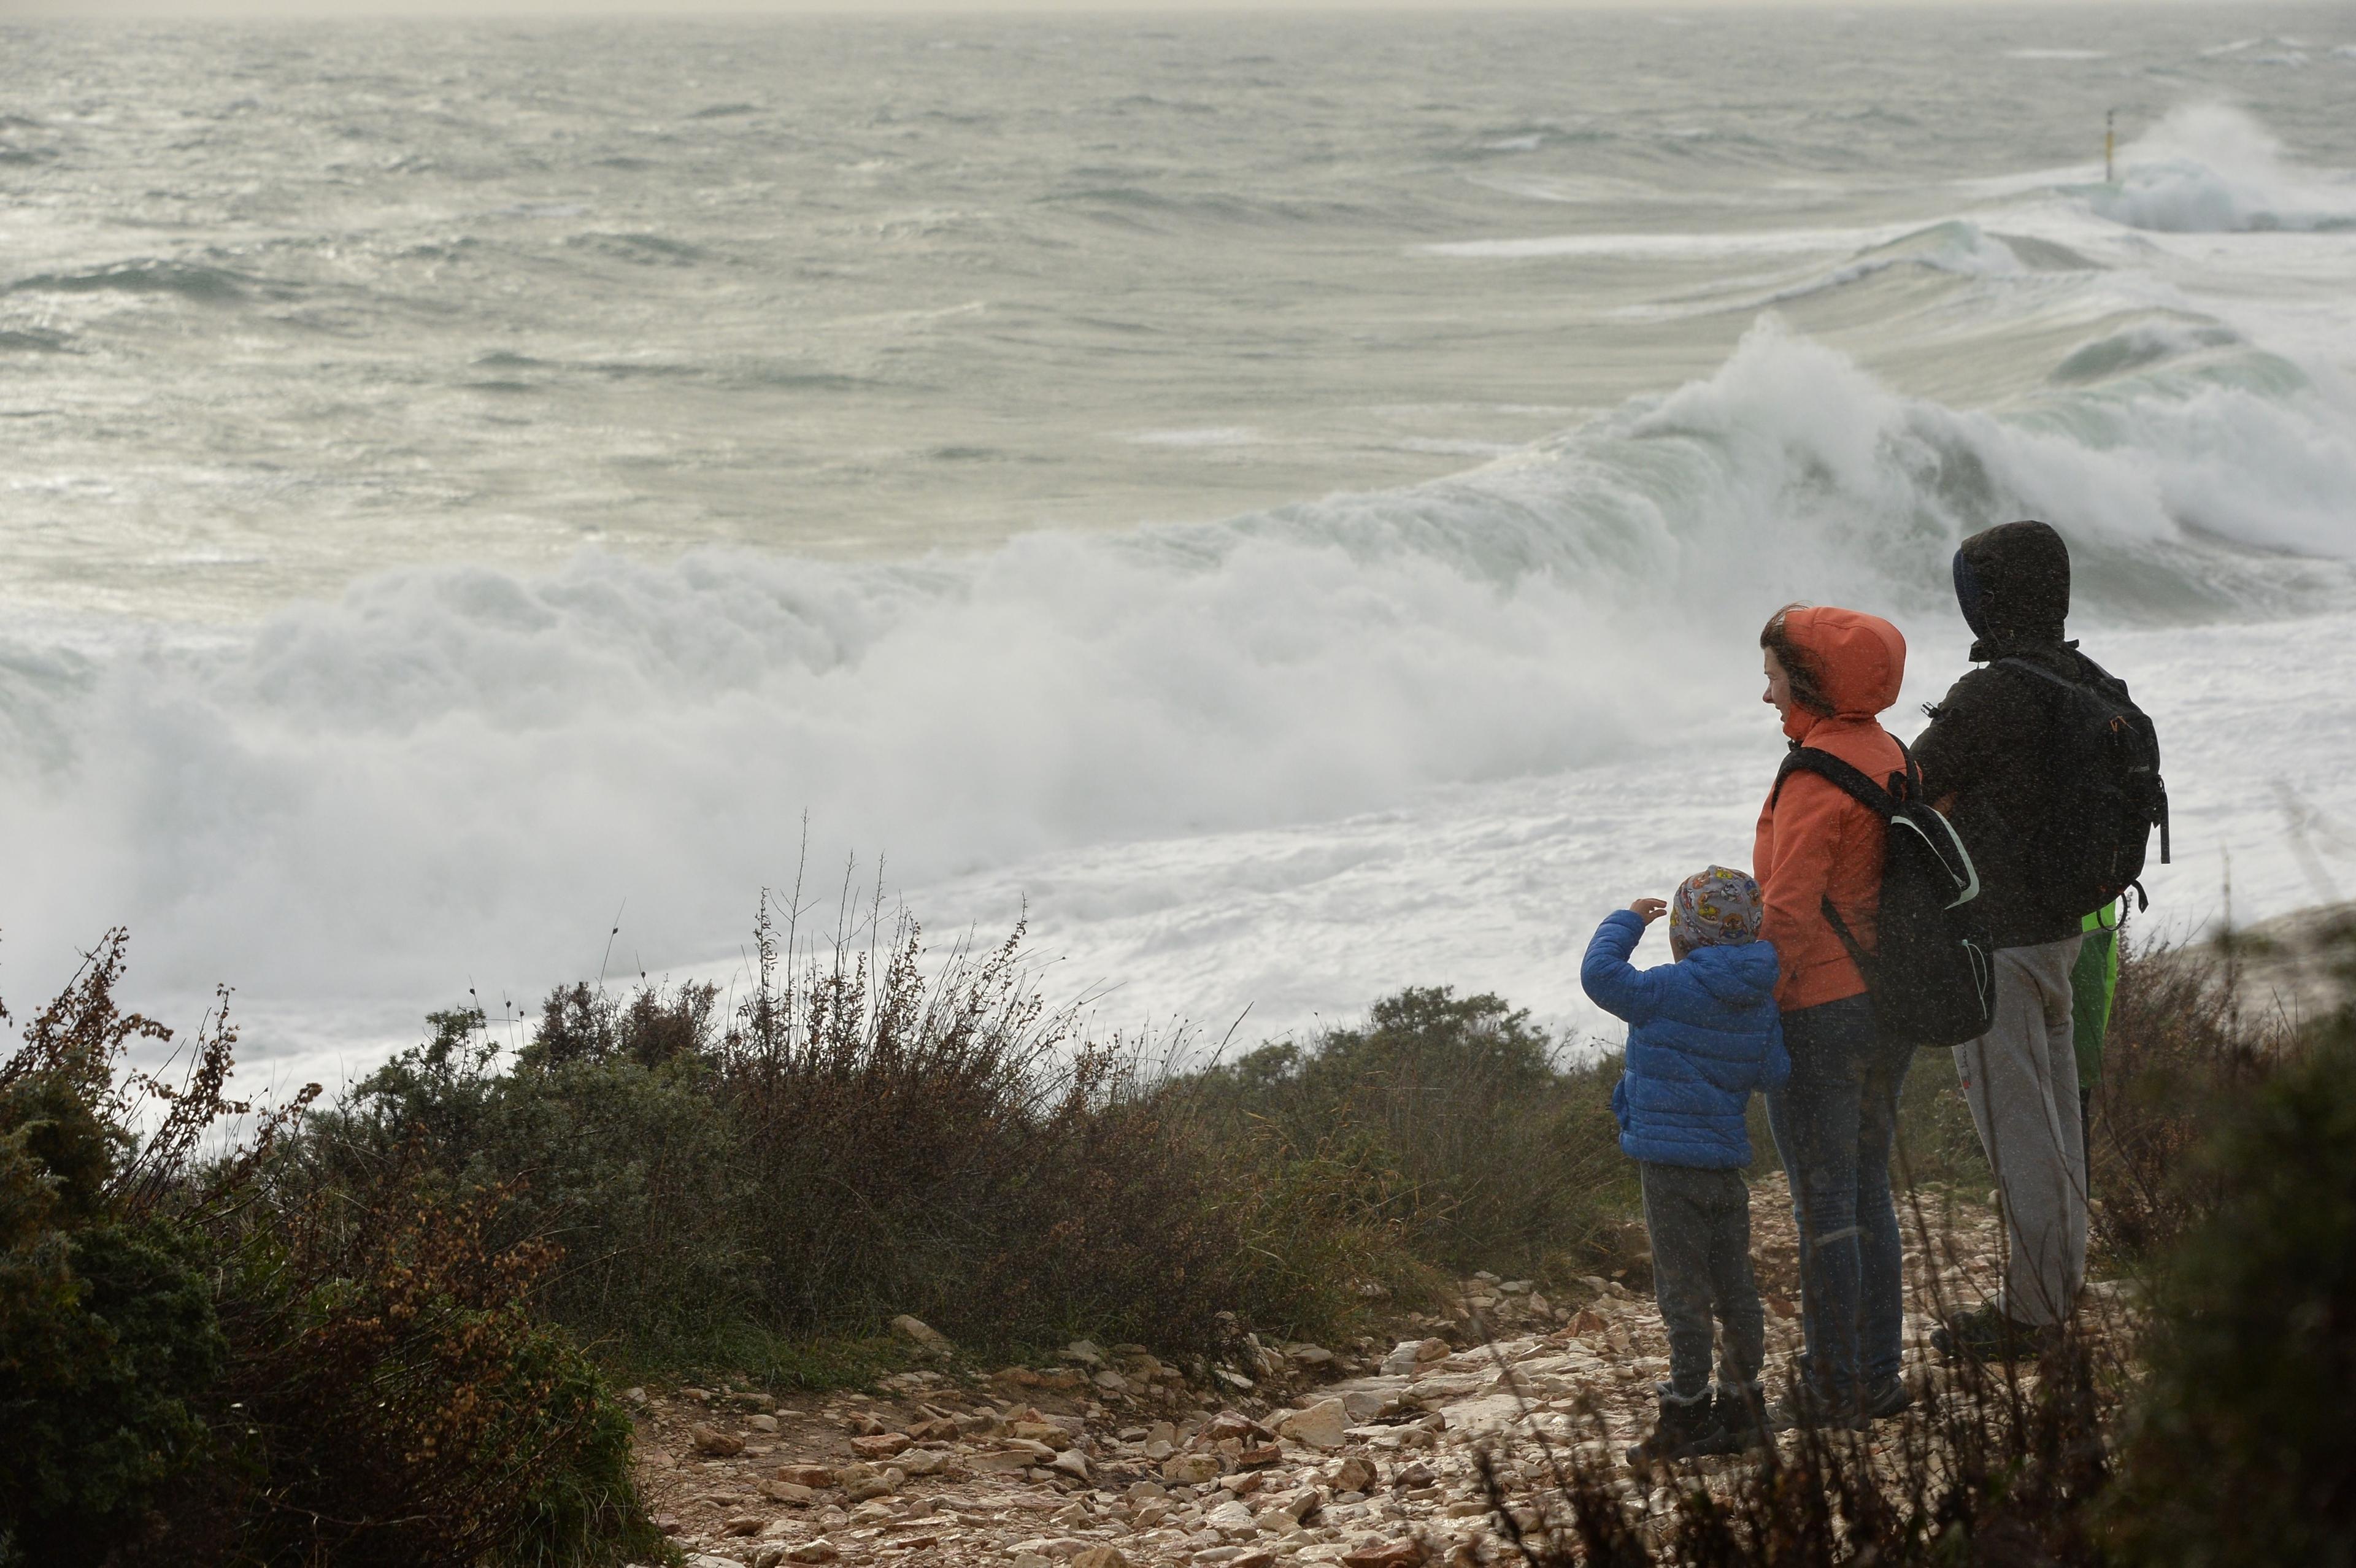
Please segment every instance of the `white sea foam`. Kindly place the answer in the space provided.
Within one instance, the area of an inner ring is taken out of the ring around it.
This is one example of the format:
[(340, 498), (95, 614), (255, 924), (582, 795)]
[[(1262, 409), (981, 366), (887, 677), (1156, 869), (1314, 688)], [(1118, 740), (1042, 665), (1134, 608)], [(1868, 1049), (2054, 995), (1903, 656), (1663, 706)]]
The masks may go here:
[(2356, 225), (2356, 177), (2346, 172), (2300, 169), (2286, 161), (2280, 141), (2254, 118), (2233, 107), (2211, 103), (2178, 108), (2120, 152), (2121, 170), (2115, 188), (2097, 188), (2087, 199), (2097, 214), (2134, 227), (2159, 230), (2315, 229)]
[[(0, 923), (40, 962), (126, 913), (140, 926), (149, 979), (186, 992), (226, 974), (263, 997), (404, 1006), (469, 976), (522, 997), (594, 966), (601, 919), (628, 900), (621, 969), (701, 963), (733, 950), (755, 887), (791, 877), (808, 817), (821, 866), (850, 846), (888, 851), (894, 886), (1028, 885), (1020, 869), (1142, 841), (1258, 833), (1394, 810), (1428, 794), (1710, 755), (1763, 611), (1789, 598), (1840, 599), (1942, 625), (1945, 558), (1958, 536), (1993, 516), (2049, 515), (2072, 534), (2089, 618), (2254, 614), (2343, 592), (2347, 571), (2279, 555), (2347, 556), (2356, 441), (2335, 411), (2293, 385), (2267, 391), (2199, 379), (2071, 396), (2008, 419), (1895, 396), (1850, 362), (1767, 321), (1717, 374), (1446, 482), (1304, 504), (1223, 524), (1100, 536), (1034, 533), (991, 552), (897, 565), (834, 566), (766, 554), (702, 549), (658, 564), (591, 552), (539, 577), (455, 567), (388, 572), (228, 645), (10, 659)], [(1047, 878), (1033, 892), (1066, 931), (1076, 915)], [(1344, 965), (1317, 985), (1357, 984)]]
[[(1725, 700), (1708, 747), (1644, 751), (1573, 773), (1432, 792), (1385, 814), (1215, 837), (1186, 837), (1062, 853), (926, 890), (927, 907), (991, 925), (1029, 894), (1042, 946), (1064, 955), (1066, 984), (1117, 984), (1102, 1008), (1113, 1022), (1191, 1016), (1215, 1038), (1248, 1006), (1241, 1040), (1334, 1016), (1407, 983), (1447, 984), (1508, 996), (1577, 1039), (1619, 1040), (1620, 1028), (1588, 1004), (1577, 987), (1578, 956), (1601, 916), (1713, 860), (1745, 864), (1759, 802), (1782, 741), (1743, 666), (1715, 672)], [(2356, 616), (2138, 632), (2100, 625), (2085, 629), (2086, 649), (2127, 680), (2159, 725), (2173, 800), (2175, 865), (2147, 867), (2146, 932), (2197, 936), (2232, 910), (2242, 919), (2356, 892), (2356, 824), (2342, 781), (2356, 763)], [(1908, 737), (1922, 724), (1917, 708), (1967, 666), (1953, 612), (1910, 621), (1910, 688), (1888, 721)], [(2297, 733), (2291, 749), (2248, 745), (2252, 733)], [(1639, 963), (1665, 962), (1654, 938)]]
[(1243, 446), (1260, 443), (1267, 438), (1250, 427), (1220, 426), (1185, 429), (1148, 430), (1129, 434), (1125, 439), (1136, 444), (1186, 447)]
[[(446, 44), (354, 24), (284, 51), (201, 28), (134, 38), (32, 29), (0, 140), (12, 180), (0, 313), (11, 455), (0, 671), (0, 981), (20, 1011), (106, 923), (134, 926), (136, 1002), (184, 1020), (215, 978), (239, 983), (253, 1053), (394, 1038), (472, 983), (491, 1005), (594, 972), (626, 900), (609, 972), (730, 973), (756, 887), (792, 876), (807, 816), (820, 881), (856, 847), (935, 924), (1003, 929), (1025, 900), (1065, 985), (1120, 984), (1119, 1008), (1280, 1028), (1415, 980), (1494, 988), (1557, 1018), (1577, 1009), (1570, 962), (1598, 912), (1707, 859), (1739, 863), (1777, 739), (1753, 687), (1759, 616), (1784, 597), (1846, 600), (1897, 616), (1918, 656), (1899, 724), (1963, 662), (1944, 561), (1963, 530), (2040, 513), (2071, 534), (2087, 635), (2163, 719), (2186, 867), (2158, 883), (2171, 915), (2200, 907), (2229, 845), (2244, 913), (2327, 895), (2265, 832), (2277, 773), (2323, 817), (2356, 824), (2356, 615), (2349, 613), (2356, 367), (2342, 58), (2286, 38), (2197, 59), (2244, 21), (2217, 11), (2045, 39), (2112, 51), (2093, 73), (2190, 98), (2234, 93), (2246, 119), (2182, 112), (2127, 146), (2120, 187), (2102, 189), (2098, 106), (2021, 89), (2071, 66), (2006, 59), (1978, 17), (1932, 7), (1862, 32), (1729, 10), (1664, 74), (1658, 28), (1599, 16), (1566, 54), (1511, 19), (1085, 28), (1076, 40), (997, 21), (944, 27), (991, 54), (895, 48), (891, 27), (467, 31), (459, 79)], [(1779, 291), (1813, 338), (1750, 319)], [(1938, 79), (1953, 91), (1893, 105), (1888, 81)]]

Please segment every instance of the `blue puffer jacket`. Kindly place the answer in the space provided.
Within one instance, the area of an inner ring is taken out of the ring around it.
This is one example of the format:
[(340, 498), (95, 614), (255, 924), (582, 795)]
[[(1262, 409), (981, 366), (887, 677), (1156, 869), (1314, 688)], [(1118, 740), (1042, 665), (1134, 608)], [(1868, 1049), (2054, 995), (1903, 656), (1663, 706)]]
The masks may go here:
[(1624, 909), (1606, 917), (1591, 940), (1581, 966), (1581, 985), (1591, 1000), (1630, 1024), (1623, 1073), (1612, 1099), (1624, 1152), (1638, 1160), (1705, 1168), (1746, 1167), (1752, 1158), (1744, 1114), (1751, 1092), (1781, 1087), (1791, 1072), (1774, 997), (1779, 959), (1769, 943), (1698, 947), (1679, 962), (1639, 972), (1628, 961), (1646, 929), (1641, 917)]

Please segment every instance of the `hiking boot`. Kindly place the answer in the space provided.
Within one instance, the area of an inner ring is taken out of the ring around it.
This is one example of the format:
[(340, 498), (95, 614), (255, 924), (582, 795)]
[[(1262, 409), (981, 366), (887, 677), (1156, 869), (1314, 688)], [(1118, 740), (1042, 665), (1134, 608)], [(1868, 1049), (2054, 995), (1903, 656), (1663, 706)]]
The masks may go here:
[(2057, 1334), (2054, 1329), (2017, 1322), (1991, 1304), (1960, 1314), (1933, 1330), (1931, 1345), (1947, 1360), (1997, 1360), (2010, 1361), (2035, 1358)]
[(1794, 1386), (1784, 1398), (1766, 1407), (1765, 1424), (1772, 1434), (1804, 1427), (1821, 1430), (1863, 1431), (1870, 1425), (1870, 1416), (1856, 1407), (1853, 1401), (1835, 1398), (1809, 1386)]
[(1769, 1412), (1760, 1392), (1756, 1386), (1743, 1392), (1719, 1387), (1715, 1397), (1714, 1406), (1720, 1427), (1729, 1438), (1729, 1452), (1762, 1450), (1772, 1446), (1774, 1428), (1770, 1424)]
[(1688, 1402), (1662, 1395), (1655, 1428), (1647, 1438), (1626, 1451), (1626, 1459), (1631, 1466), (1643, 1467), (1679, 1459), (1738, 1451), (1717, 1416), (1710, 1396), (1707, 1392)]
[(1869, 1384), (1866, 1393), (1865, 1411), (1870, 1420), (1880, 1420), (1900, 1414), (1914, 1403), (1914, 1394), (1902, 1374), (1892, 1374)]

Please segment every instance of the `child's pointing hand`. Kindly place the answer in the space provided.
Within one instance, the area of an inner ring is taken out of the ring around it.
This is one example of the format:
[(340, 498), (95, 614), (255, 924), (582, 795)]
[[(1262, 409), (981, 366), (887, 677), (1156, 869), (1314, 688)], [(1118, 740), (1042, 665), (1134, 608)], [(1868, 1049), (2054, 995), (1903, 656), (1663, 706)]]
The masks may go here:
[(1669, 907), (1665, 901), (1655, 898), (1638, 898), (1629, 907), (1630, 911), (1637, 915), (1648, 925), (1666, 913)]

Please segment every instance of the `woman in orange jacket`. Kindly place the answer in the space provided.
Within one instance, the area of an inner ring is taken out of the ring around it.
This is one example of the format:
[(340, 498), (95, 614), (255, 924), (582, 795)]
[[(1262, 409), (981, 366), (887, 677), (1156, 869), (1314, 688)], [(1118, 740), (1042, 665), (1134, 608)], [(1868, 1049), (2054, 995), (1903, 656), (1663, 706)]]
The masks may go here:
[[(1902, 1252), (1888, 1173), (1898, 1098), (1912, 1047), (1879, 1039), (1863, 976), (1825, 912), (1834, 910), (1864, 949), (1873, 949), (1886, 827), (1881, 817), (1818, 774), (1794, 770), (1770, 797), (1758, 820), (1753, 871), (1765, 897), (1762, 936), (1774, 944), (1781, 963), (1777, 998), (1793, 1072), (1786, 1086), (1767, 1095), (1769, 1121), (1789, 1179), (1800, 1232), (1804, 1349), (1796, 1393), (1817, 1421), (1859, 1427), (1910, 1403), (1902, 1376)], [(1827, 752), (1878, 782), (1903, 770), (1905, 754), (1875, 717), (1895, 701), (1903, 677), (1905, 640), (1889, 621), (1847, 609), (1792, 605), (1775, 613), (1761, 635), (1768, 703), (1776, 708), (1792, 745)]]

